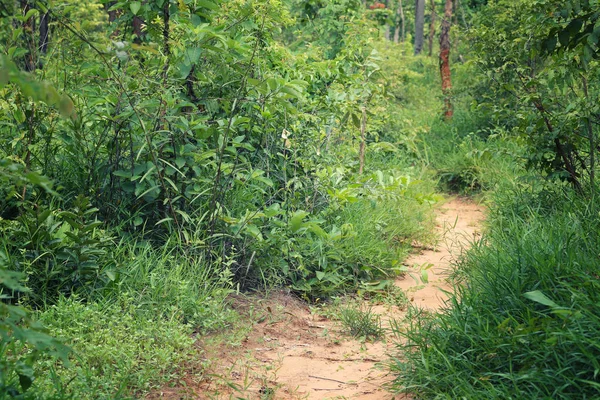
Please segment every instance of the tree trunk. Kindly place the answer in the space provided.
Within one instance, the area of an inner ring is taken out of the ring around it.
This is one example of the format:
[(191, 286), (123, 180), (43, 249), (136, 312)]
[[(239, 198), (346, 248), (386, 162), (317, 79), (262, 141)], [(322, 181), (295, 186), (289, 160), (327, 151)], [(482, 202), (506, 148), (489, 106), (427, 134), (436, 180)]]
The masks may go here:
[(451, 100), (451, 93), (452, 86), (451, 82), (450, 61), (450, 33), (452, 17), (452, 0), (446, 0), (444, 17), (442, 23), (440, 38), (440, 54), (439, 58), (440, 64), (440, 71), (442, 83), (442, 90), (444, 98), (444, 115), (447, 121), (453, 117), (453, 108)]
[(113, 23), (117, 18), (119, 13), (118, 10), (110, 10), (115, 4), (114, 0), (109, 2), (105, 3), (104, 7), (108, 14), (109, 19), (109, 23)]
[(39, 49), (42, 54), (46, 55), (49, 42), (49, 21), (50, 15), (49, 11), (40, 16), (39, 37)]
[(363, 106), (362, 109), (361, 132), (361, 139), (359, 151), (359, 175), (362, 175), (364, 170), (365, 162), (366, 135), (367, 114), (366, 110), (366, 106)]
[(414, 49), (414, 54), (417, 55), (421, 53), (423, 47), (424, 39), (424, 18), (425, 4), (425, 0), (416, 0), (415, 28)]
[(139, 17), (134, 15), (132, 24), (133, 26), (133, 31), (136, 36), (136, 37), (133, 42), (139, 43), (137, 44), (141, 43), (142, 39), (145, 35), (145, 32), (143, 32), (142, 27), (144, 23), (144, 21)]
[(430, 2), (431, 10), (431, 17), (429, 33), (429, 56), (431, 57), (433, 53), (433, 41), (435, 34), (436, 11), (436, 7), (435, 0), (431, 0)]
[[(589, 115), (584, 119), (587, 130), (589, 143), (590, 155), (590, 165), (589, 170), (590, 188), (594, 194), (595, 192), (595, 170), (596, 166), (595, 157), (596, 149), (595, 138), (592, 123)], [(582, 82), (584, 94), (587, 101), (589, 101), (588, 81), (586, 77), (582, 75)]]
[[(35, 32), (35, 21), (33, 17), (31, 17), (23, 21), (21, 25), (23, 29), (23, 36), (25, 40), (25, 47), (28, 51), (24, 56), (24, 69), (28, 72), (33, 72), (36, 68), (36, 52), (37, 48), (36, 44), (34, 30)], [(20, 0), (19, 3), (21, 11), (21, 15), (24, 16), (32, 9), (28, 0)]]
[[(405, 18), (403, 9), (402, 0), (399, 0), (398, 2), (396, 23), (395, 27), (394, 38), (394, 42), (398, 44), (400, 37), (402, 42), (406, 41), (405, 40)], [(401, 37), (400, 36), (401, 32)]]
[[(391, 28), (389, 22), (390, 21), (386, 21), (385, 28), (385, 39), (389, 41), (390, 40), (392, 40), (391, 35)], [(385, 3), (386, 9), (386, 13), (388, 9), (389, 11), (390, 5), (390, 0), (386, 0)]]

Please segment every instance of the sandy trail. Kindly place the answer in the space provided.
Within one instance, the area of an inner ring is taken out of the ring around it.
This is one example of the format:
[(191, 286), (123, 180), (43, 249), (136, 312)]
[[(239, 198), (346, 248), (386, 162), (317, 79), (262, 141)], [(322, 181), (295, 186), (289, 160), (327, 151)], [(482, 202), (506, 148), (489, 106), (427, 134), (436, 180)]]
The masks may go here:
[[(395, 345), (390, 337), (373, 343), (359, 341), (342, 334), (340, 324), (312, 311), (307, 304), (280, 292), (253, 305), (254, 311), (264, 314), (237, 346), (224, 344), (215, 348), (206, 347), (207, 360), (212, 364), (211, 371), (214, 378), (188, 388), (184, 396), (181, 391), (166, 390), (149, 398), (240, 399), (361, 399), (382, 400), (409, 398), (391, 394), (385, 388), (393, 379), (385, 365)], [(442, 306), (446, 297), (443, 291), (451, 289), (445, 277), (453, 259), (478, 235), (484, 216), (482, 207), (463, 199), (453, 199), (436, 210), (436, 228), (441, 238), (436, 248), (426, 249), (408, 258), (405, 264), (409, 270), (406, 276), (397, 280), (395, 284), (406, 293), (412, 304), (436, 311)], [(373, 310), (381, 315), (384, 327), (388, 326), (390, 319), (401, 321), (406, 312), (390, 304), (373, 306)], [(428, 283), (422, 283), (422, 269), (427, 271)]]

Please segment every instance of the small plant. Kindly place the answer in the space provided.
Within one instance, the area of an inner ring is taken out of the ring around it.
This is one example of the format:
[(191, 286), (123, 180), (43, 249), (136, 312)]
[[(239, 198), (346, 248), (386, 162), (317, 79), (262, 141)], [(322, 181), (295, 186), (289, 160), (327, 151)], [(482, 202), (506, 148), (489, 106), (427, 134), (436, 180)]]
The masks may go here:
[(380, 315), (373, 313), (372, 307), (364, 310), (355, 306), (348, 306), (348, 307), (341, 309), (339, 313), (339, 318), (342, 324), (353, 337), (361, 337), (361, 338), (377, 340), (381, 338), (384, 332), (382, 327)]

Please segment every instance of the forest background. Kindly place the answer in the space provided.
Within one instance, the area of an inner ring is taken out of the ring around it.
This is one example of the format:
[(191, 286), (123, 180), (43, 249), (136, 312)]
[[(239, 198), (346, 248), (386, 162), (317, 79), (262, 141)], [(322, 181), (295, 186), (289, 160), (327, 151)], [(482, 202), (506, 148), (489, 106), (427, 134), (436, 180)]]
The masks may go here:
[(177, 379), (198, 356), (197, 342), (207, 333), (227, 330), (239, 317), (230, 305), (231, 294), (282, 287), (313, 303), (348, 293), (386, 292), (414, 242), (432, 242), (432, 209), (444, 192), (476, 195), (491, 207), (486, 235), (456, 266), (457, 294), (441, 316), (415, 312), (392, 370), (398, 375), (396, 389), (429, 398), (593, 398), (600, 390), (600, 293), (598, 279), (600, 216), (595, 200), (599, 121), (598, 54), (600, 5), (596, 2), (544, 0), (449, 1), (259, 0), (33, 1), (0, 1), (0, 336), (0, 395), (4, 398), (138, 398), (157, 386)]

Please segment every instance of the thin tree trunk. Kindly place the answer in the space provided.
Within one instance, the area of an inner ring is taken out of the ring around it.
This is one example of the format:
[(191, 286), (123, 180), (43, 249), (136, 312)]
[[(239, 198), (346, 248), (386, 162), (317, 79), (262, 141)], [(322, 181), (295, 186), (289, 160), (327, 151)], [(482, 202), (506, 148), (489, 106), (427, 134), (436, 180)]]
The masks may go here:
[[(24, 56), (24, 68), (27, 72), (31, 72), (35, 71), (36, 67), (36, 51), (37, 49), (34, 31), (35, 31), (35, 21), (33, 17), (31, 17), (26, 20), (22, 22), (23, 34), (26, 43), (26, 47), (28, 51)], [(19, 4), (21, 11), (23, 17), (32, 9), (28, 0), (20, 0)]]
[[(588, 132), (588, 137), (590, 152), (590, 167), (589, 171), (590, 185), (593, 194), (595, 191), (595, 154), (596, 150), (595, 139), (591, 120), (589, 116), (586, 119), (586, 125)], [(582, 81), (584, 92), (587, 101), (588, 99), (589, 101), (588, 84), (587, 79), (583, 75)]]
[[(386, 21), (385, 28), (385, 39), (389, 41), (390, 40), (392, 40), (391, 35), (391, 28), (389, 22), (390, 21)], [(390, 6), (390, 0), (387, 0), (385, 1), (386, 11), (389, 10)]]
[(365, 162), (366, 135), (367, 114), (366, 110), (366, 106), (363, 106), (362, 109), (361, 132), (361, 139), (359, 151), (359, 175), (362, 175), (364, 170)]
[(417, 0), (415, 5), (416, 9), (415, 20), (415, 27), (414, 50), (414, 54), (417, 55), (421, 53), (423, 47), (424, 39), (424, 20), (425, 0)]
[(164, 25), (163, 29), (164, 51), (166, 56), (170, 56), (170, 16), (169, 1), (165, 1), (163, 8), (163, 19)]
[[(121, 13), (121, 10), (111, 10), (111, 8), (116, 4), (113, 0), (108, 2), (104, 3), (104, 8), (108, 15), (108, 20), (109, 24), (113, 24)], [(113, 39), (117, 38), (120, 34), (120, 30), (116, 29), (111, 33), (111, 38)]]
[(447, 121), (453, 117), (453, 108), (451, 100), (451, 93), (452, 86), (451, 82), (450, 59), (450, 33), (452, 17), (452, 0), (446, 0), (444, 17), (442, 21), (442, 25), (440, 37), (440, 54), (439, 58), (440, 64), (440, 70), (442, 85), (442, 90), (444, 98), (444, 115)]
[(431, 17), (429, 33), (429, 56), (431, 57), (433, 53), (433, 41), (435, 34), (436, 11), (436, 7), (435, 0), (430, 0), (431, 12)]
[(145, 34), (142, 29), (144, 22), (140, 17), (136, 16), (134, 16), (132, 21), (133, 31), (136, 36), (135, 40), (134, 41), (138, 43), (141, 43), (142, 39), (145, 35)]
[(400, 38), (400, 33), (402, 33), (401, 39), (403, 43), (405, 39), (405, 22), (403, 9), (402, 0), (398, 0), (398, 5), (396, 11), (396, 19), (394, 35), (394, 42), (399, 44)]
[(41, 15), (40, 19), (39, 34), (39, 49), (41, 54), (45, 55), (47, 52), (49, 41), (49, 23), (50, 15), (49, 11)]

